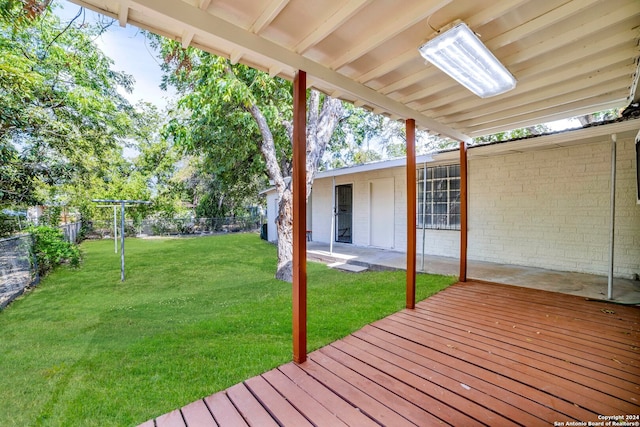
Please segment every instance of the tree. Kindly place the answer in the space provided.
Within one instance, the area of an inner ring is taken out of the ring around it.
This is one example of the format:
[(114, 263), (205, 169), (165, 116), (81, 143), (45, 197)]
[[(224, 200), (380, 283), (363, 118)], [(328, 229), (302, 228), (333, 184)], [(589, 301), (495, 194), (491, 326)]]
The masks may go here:
[(505, 141), (530, 137), (540, 135), (550, 131), (547, 125), (542, 124), (523, 128), (515, 129), (513, 130), (474, 138), (473, 141), (474, 144)]
[[(256, 175), (265, 174), (274, 185), (278, 195), (278, 260), (276, 278), (287, 281), (292, 281), (292, 182), (286, 178), (291, 176), (292, 130), (292, 84), (282, 79), (270, 77), (265, 73), (192, 48), (183, 49), (178, 43), (154, 37), (165, 60), (165, 84), (172, 84), (183, 96), (178, 105), (189, 112), (173, 120), (166, 131), (189, 152), (206, 155), (219, 183), (227, 190), (242, 183), (248, 189), (253, 187)], [(306, 188), (308, 197), (314, 177), (323, 154), (342, 115), (343, 107), (340, 101), (311, 90), (308, 94)]]
[(621, 116), (621, 111), (617, 109), (611, 109), (584, 115), (576, 117), (582, 126), (587, 126), (593, 123), (595, 123), (609, 120), (613, 120)]
[(127, 137), (131, 129), (131, 107), (118, 91), (119, 87), (130, 91), (133, 81), (130, 76), (111, 70), (112, 62), (93, 44), (93, 38), (105, 30), (108, 23), (90, 25), (84, 22), (82, 8), (70, 22), (63, 23), (52, 11), (51, 1), (27, 0), (5, 0), (0, 3), (0, 154), (3, 160), (3, 168), (0, 174), (0, 205), (44, 202), (43, 198), (65, 187), (87, 188), (93, 177), (100, 174), (104, 158), (112, 156), (121, 150), (120, 142)]

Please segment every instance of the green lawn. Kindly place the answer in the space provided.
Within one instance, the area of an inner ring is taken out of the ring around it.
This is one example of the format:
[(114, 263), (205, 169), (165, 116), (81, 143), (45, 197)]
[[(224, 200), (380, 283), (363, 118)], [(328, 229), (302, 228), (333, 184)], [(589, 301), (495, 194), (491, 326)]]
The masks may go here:
[[(120, 258), (114, 251), (112, 241), (90, 241), (83, 244), (84, 261), (80, 269), (60, 268), (44, 279), (34, 291), (15, 301), (0, 314), (0, 426), (37, 425), (78, 426), (134, 425), (244, 380), (291, 360), (291, 285), (273, 279), (276, 257), (276, 248), (251, 233), (183, 239), (126, 240), (126, 283), (120, 283)], [(403, 307), (405, 272), (384, 272), (352, 274), (331, 270), (322, 264), (308, 263), (308, 310), (309, 350), (320, 347)], [(422, 299), (446, 287), (454, 280), (450, 277), (418, 275), (417, 298)]]

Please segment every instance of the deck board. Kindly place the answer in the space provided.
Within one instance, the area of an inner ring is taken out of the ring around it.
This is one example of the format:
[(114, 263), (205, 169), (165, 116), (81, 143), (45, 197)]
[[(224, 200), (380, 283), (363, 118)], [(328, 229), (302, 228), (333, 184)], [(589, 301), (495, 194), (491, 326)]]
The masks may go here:
[(586, 300), (580, 297), (526, 288), (472, 281), (454, 285), (434, 296), (417, 304), (415, 310), (404, 310), (367, 326), (343, 339), (311, 353), (304, 364), (287, 364), (152, 420), (144, 425), (232, 426), (305, 425), (329, 426), (494, 425), (548, 426), (556, 422), (579, 421), (598, 421), (598, 415), (640, 414), (640, 308)]
[(217, 425), (228, 427), (246, 427), (247, 424), (234, 406), (225, 392), (220, 392), (207, 397), (203, 400), (211, 413)]
[(268, 411), (268, 408), (264, 408), (262, 405), (248, 389), (245, 384), (237, 384), (227, 390), (227, 394), (237, 410), (249, 426), (260, 426), (277, 427), (278, 424)]
[(186, 406), (181, 409), (182, 415), (187, 426), (192, 427), (217, 427), (218, 425), (203, 400), (198, 400)]

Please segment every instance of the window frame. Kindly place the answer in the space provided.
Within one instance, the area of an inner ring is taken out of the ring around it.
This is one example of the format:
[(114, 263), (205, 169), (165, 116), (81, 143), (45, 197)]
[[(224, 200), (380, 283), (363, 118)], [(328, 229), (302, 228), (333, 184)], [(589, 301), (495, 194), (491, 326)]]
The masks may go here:
[[(416, 179), (417, 193), (417, 212), (416, 225), (418, 229), (449, 230), (459, 231), (461, 229), (460, 220), (460, 164), (451, 164), (449, 165), (427, 166), (425, 175), (425, 167), (417, 168)], [(426, 184), (426, 196), (422, 193)]]

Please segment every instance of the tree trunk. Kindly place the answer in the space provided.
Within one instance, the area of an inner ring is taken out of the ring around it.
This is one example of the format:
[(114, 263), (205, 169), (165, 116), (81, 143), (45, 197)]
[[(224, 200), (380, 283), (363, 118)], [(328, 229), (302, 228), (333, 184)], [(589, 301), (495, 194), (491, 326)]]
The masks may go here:
[(293, 271), (292, 267), (293, 255), (293, 237), (292, 233), (293, 229), (292, 198), (292, 192), (290, 186), (281, 194), (278, 206), (278, 216), (276, 219), (276, 224), (278, 236), (277, 244), (278, 252), (277, 268), (275, 277), (280, 280), (290, 282), (293, 280)]
[[(278, 196), (278, 216), (275, 221), (278, 235), (278, 256), (277, 269), (275, 277), (280, 280), (292, 282), (293, 276), (292, 264), (293, 252), (293, 244), (292, 225), (293, 221), (292, 204), (293, 198), (291, 181), (285, 180), (277, 157), (272, 133), (264, 116), (257, 105), (252, 105), (248, 108), (259, 127), (262, 137), (260, 149), (266, 164), (268, 176), (273, 180)], [(312, 183), (320, 161), (342, 113), (342, 106), (341, 101), (326, 96), (320, 109), (320, 93), (312, 90), (309, 99), (309, 109), (307, 130), (306, 199), (310, 195)]]

